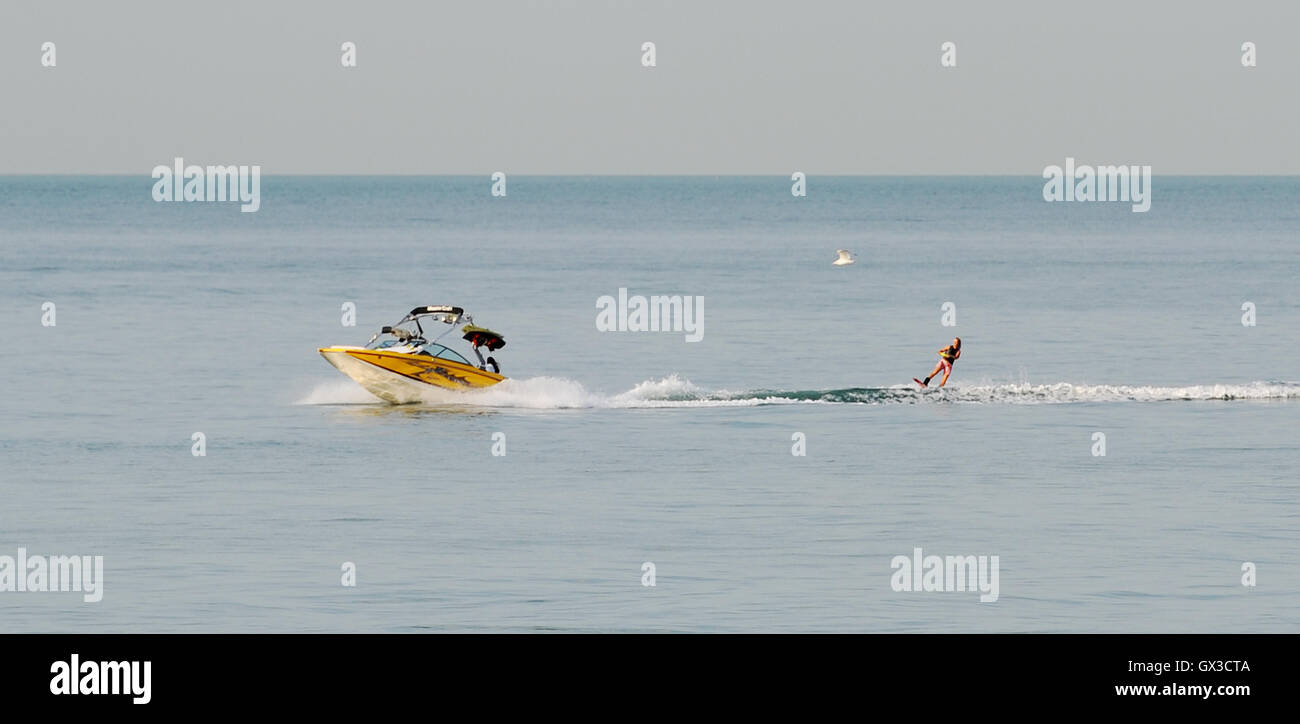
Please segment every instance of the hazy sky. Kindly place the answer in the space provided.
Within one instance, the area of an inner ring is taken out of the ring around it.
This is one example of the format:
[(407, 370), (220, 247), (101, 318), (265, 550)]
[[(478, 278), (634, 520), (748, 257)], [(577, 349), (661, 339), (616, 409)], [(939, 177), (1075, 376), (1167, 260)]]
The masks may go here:
[[(0, 18), (0, 173), (142, 173), (179, 155), (198, 164), (261, 164), (264, 173), (777, 174), (932, 174), (965, 173), (1033, 174), (1072, 155), (1082, 163), (1151, 163), (1156, 173), (1300, 173), (1300, 2), (963, 1), (587, 1), (340, 2), (252, 0), (126, 2), (5, 0)], [(1259, 67), (1242, 68), (1240, 47), (1245, 40), (1257, 43)], [(340, 44), (358, 43), (358, 68), (342, 68)], [(956, 42), (958, 68), (940, 67), (940, 44)], [(642, 42), (656, 42), (658, 68), (640, 67)], [(41, 68), (41, 43), (56, 42), (57, 68)]]

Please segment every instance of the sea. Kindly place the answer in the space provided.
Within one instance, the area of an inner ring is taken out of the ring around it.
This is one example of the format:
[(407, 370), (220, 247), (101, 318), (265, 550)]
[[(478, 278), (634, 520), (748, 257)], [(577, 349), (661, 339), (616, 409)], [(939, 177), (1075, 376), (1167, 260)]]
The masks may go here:
[[(1149, 212), (1122, 202), (1045, 202), (1041, 177), (809, 177), (802, 198), (787, 177), (511, 176), (501, 197), (487, 176), (263, 176), (255, 214), (229, 202), (155, 202), (146, 176), (0, 176), (0, 559), (0, 632), (1300, 632), (1300, 227), (1300, 177), (1154, 177)], [(508, 341), (495, 355), (509, 380), (481, 392), (437, 392), (417, 405), (383, 404), (320, 358), (318, 347), (362, 343), (419, 305), (457, 305)], [(617, 331), (597, 327), (602, 297), (689, 296), (699, 330)], [(22, 556), (102, 556), (101, 599), (73, 590), (21, 590), (2, 568)], [(956, 335), (964, 351), (944, 389), (917, 387)], [(979, 581), (952, 576), (971, 557), (988, 567)], [(831, 265), (843, 248), (857, 263)]]

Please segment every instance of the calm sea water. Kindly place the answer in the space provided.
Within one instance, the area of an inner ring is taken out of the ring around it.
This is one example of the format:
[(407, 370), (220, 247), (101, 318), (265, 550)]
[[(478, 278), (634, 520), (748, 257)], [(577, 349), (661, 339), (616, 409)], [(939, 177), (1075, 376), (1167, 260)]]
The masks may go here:
[[(233, 204), (153, 203), (148, 177), (0, 177), (0, 380), (0, 553), (104, 555), (104, 600), (88, 605), (79, 594), (0, 592), (0, 629), (7, 631), (1149, 631), (1168, 632), (1300, 631), (1299, 378), (1300, 178), (1156, 178), (1152, 211), (1135, 215), (1126, 204), (1044, 204), (1040, 178), (812, 178), (804, 199), (781, 178), (510, 178), (508, 198), (491, 198), (486, 177), (265, 177), (260, 212), (245, 215)], [(420, 304), (459, 304), (510, 341), (497, 357), (512, 380), (465, 404), (452, 397), (400, 408), (380, 404), (318, 357), (317, 346), (358, 343)], [(628, 293), (704, 296), (704, 340), (688, 344), (681, 333), (598, 333), (594, 323), (598, 296)], [(919, 547), (927, 554), (1000, 556), (999, 600), (982, 604), (974, 592), (894, 592), (890, 559)], [(908, 388), (956, 333), (965, 349), (946, 392), (920, 394)], [(357, 564), (357, 587), (339, 585), (342, 562)], [(857, 253), (856, 266), (832, 267), (838, 247)], [(42, 303), (56, 303), (57, 327), (41, 326)], [(1257, 565), (1258, 586), (1241, 586), (1243, 562)], [(340, 325), (344, 302), (357, 304), (357, 327)], [(192, 433), (206, 435), (207, 456), (191, 455)], [(956, 305), (956, 328), (941, 325), (943, 303)], [(642, 563), (655, 563), (656, 586), (642, 586)], [(1242, 326), (1244, 302), (1256, 305), (1257, 326)], [(506, 434), (506, 456), (491, 455), (495, 432)], [(806, 435), (806, 456), (791, 455), (793, 434)], [(1093, 456), (1094, 432), (1106, 434), (1106, 456)]]

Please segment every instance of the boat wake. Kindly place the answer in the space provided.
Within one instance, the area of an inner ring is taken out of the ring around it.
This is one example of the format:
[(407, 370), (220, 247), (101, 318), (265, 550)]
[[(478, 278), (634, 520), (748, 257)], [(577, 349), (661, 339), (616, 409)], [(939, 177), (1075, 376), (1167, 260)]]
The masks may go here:
[[(610, 396), (589, 391), (578, 381), (551, 377), (509, 379), (489, 388), (453, 392), (432, 387), (423, 395), (425, 404), (535, 409), (642, 408), (739, 407), (793, 404), (1066, 404), (1070, 403), (1271, 400), (1300, 400), (1300, 382), (1256, 382), (1237, 384), (1166, 387), (1059, 383), (1043, 384), (958, 384), (942, 388), (920, 389), (913, 385), (794, 391), (772, 390), (727, 391), (703, 389), (674, 375), (657, 380), (647, 380), (624, 392)], [(307, 405), (378, 404), (377, 399), (354, 383), (342, 380), (319, 385), (299, 403)]]

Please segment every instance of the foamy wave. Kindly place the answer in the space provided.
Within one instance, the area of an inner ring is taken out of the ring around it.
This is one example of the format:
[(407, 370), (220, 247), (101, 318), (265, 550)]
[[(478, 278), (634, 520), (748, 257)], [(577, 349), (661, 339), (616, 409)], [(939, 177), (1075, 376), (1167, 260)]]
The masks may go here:
[(547, 377), (535, 377), (522, 379), (509, 378), (491, 387), (462, 391), (433, 388), (421, 393), (426, 402), (437, 404), (466, 404), (490, 407), (507, 407), (537, 409), (564, 409), (601, 407), (606, 399), (590, 392), (579, 382), (563, 378)]
[[(425, 404), (535, 409), (736, 407), (791, 404), (1066, 404), (1070, 403), (1271, 400), (1300, 399), (1300, 382), (1257, 382), (1221, 385), (1155, 386), (1093, 385), (1071, 383), (955, 385), (944, 388), (920, 389), (911, 385), (795, 391), (765, 390), (734, 392), (723, 390), (705, 390), (674, 374), (657, 380), (647, 380), (622, 393), (609, 396), (591, 392), (575, 380), (551, 377), (509, 379), (489, 388), (461, 391), (430, 387), (419, 392)], [(350, 380), (318, 385), (299, 405), (378, 403), (377, 399)]]
[(306, 396), (295, 403), (301, 405), (374, 404), (382, 401), (351, 380), (342, 379), (324, 383), (317, 384)]
[(630, 390), (615, 396), (613, 400), (636, 401), (652, 401), (685, 400), (698, 399), (704, 392), (697, 386), (687, 380), (683, 380), (675, 373), (659, 380), (646, 380), (636, 385)]

